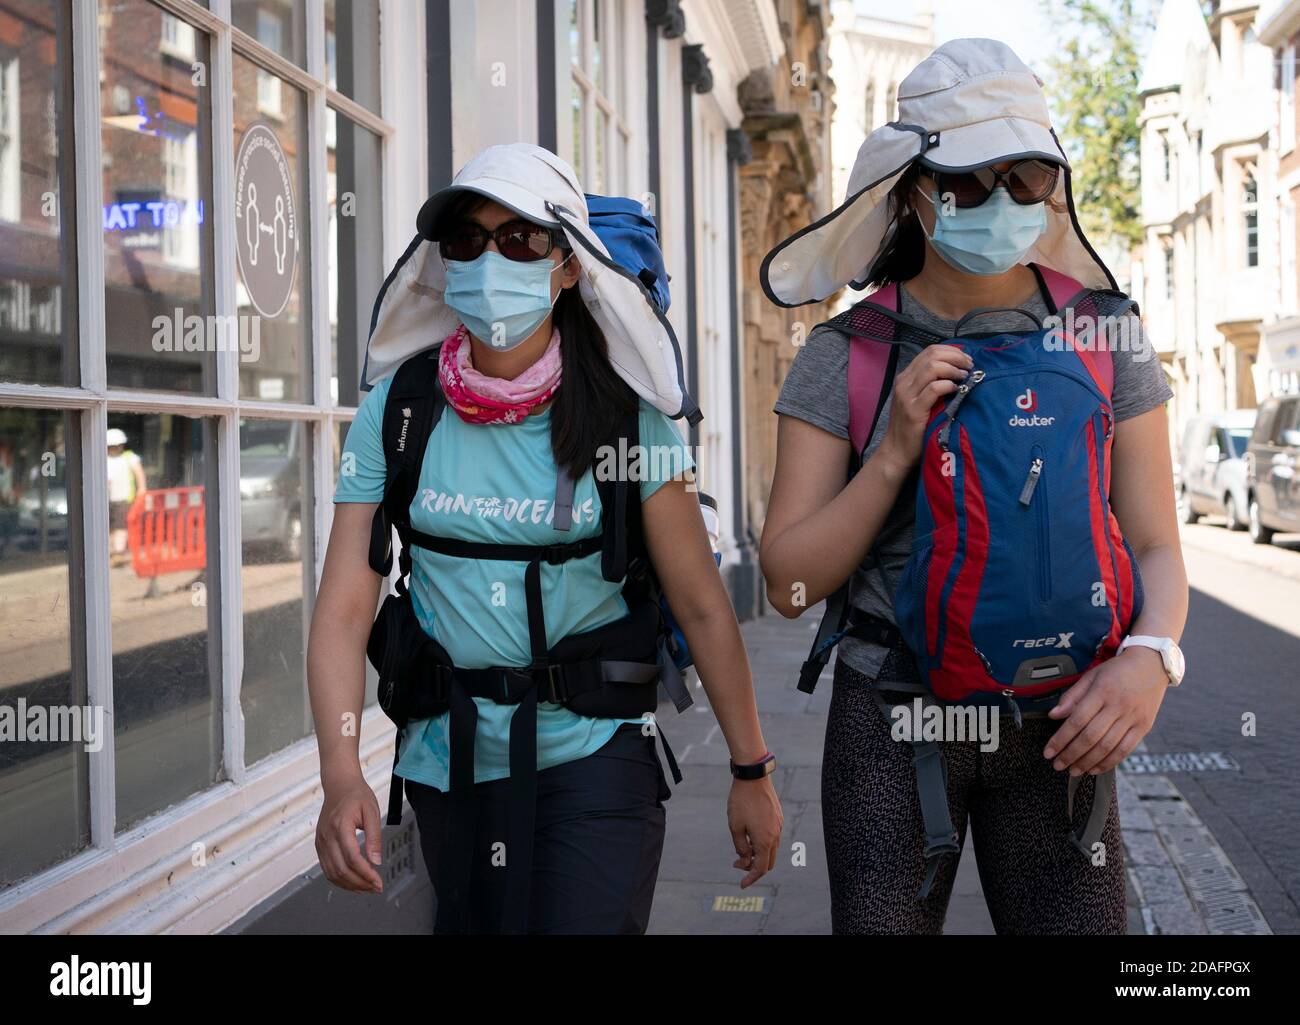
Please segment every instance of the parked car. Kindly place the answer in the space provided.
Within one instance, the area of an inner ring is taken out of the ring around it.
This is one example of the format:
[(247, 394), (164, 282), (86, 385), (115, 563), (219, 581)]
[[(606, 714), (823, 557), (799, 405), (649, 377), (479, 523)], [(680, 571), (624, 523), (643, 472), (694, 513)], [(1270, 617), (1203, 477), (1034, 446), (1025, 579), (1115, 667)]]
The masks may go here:
[(1275, 532), (1300, 532), (1300, 395), (1269, 398), (1261, 406), (1248, 448), (1247, 461), (1249, 497), (1249, 522), (1251, 538), (1257, 544), (1270, 544)]
[(1229, 530), (1240, 530), (1247, 526), (1249, 502), (1247, 482), (1246, 453), (1256, 418), (1256, 410), (1240, 410), (1217, 414), (1196, 416), (1189, 419), (1184, 430), (1177, 471), (1179, 512), (1183, 523), (1195, 523), (1203, 514), (1224, 515)]
[(240, 461), (241, 527), (244, 544), (275, 549), (280, 559), (295, 561), (301, 557), (302, 521), (301, 511), (302, 427), (298, 421), (246, 420), (240, 423)]

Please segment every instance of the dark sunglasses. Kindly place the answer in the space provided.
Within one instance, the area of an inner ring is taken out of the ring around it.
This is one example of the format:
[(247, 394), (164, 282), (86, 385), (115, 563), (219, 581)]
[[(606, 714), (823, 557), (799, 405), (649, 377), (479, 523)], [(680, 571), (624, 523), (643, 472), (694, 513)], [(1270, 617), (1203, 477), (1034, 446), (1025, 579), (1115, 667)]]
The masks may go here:
[(439, 239), (440, 251), (444, 258), (456, 261), (470, 261), (479, 257), (484, 251), (489, 240), (494, 241), (501, 255), (512, 261), (533, 262), (547, 258), (557, 246), (568, 248), (557, 236), (557, 232), (523, 219), (504, 223), (491, 231), (473, 222), (463, 222), (450, 226)]
[(1055, 189), (1060, 169), (1058, 165), (1039, 159), (1026, 159), (1017, 162), (1004, 173), (990, 166), (960, 173), (926, 170), (936, 183), (941, 200), (946, 200), (950, 195), (957, 208), (968, 208), (979, 206), (987, 200), (999, 183), (1004, 184), (1013, 200), (1020, 205), (1030, 205), (1044, 201)]

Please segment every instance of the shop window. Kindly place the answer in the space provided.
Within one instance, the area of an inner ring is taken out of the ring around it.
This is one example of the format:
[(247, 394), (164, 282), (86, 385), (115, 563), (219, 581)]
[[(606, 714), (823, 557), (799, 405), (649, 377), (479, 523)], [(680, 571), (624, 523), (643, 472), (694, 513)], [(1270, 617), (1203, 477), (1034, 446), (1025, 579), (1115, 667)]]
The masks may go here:
[[(217, 390), (213, 347), (196, 344), (213, 308), (210, 90), (197, 83), (190, 65), (168, 57), (164, 44), (164, 12), (147, 0), (103, 0), (101, 5), (102, 75), (103, 230), (107, 372), (109, 386), (211, 395)], [(208, 62), (208, 35), (192, 30), (194, 60)]]
[(209, 569), (218, 566), (220, 505), (217, 494), (215, 422), (211, 419), (164, 414), (110, 413), (107, 455), (107, 494), (97, 511), (108, 520), (117, 832), (127, 829), (145, 817), (211, 785), (222, 777), (222, 744), (219, 575)]
[(324, 7), (326, 35), (326, 81), (328, 86), (377, 113), (380, 109), (381, 90), (380, 69), (380, 0), (325, 0)]
[[(281, 80), (270, 72), (259, 69), (257, 76), (258, 109), (263, 113), (278, 119), (282, 116), (281, 91)], [(283, 33), (279, 18), (266, 10), (259, 10), (257, 17), (257, 37), (259, 42), (276, 52), (280, 52)]]
[(382, 284), (384, 269), (382, 246), (382, 139), (330, 108), (326, 114), (330, 144), (327, 149), (329, 322), (331, 345), (331, 385), (333, 402), (347, 406), (359, 405), (359, 382), (373, 303)]
[(240, 29), (271, 51), (302, 67), (306, 67), (306, 0), (230, 0), (231, 20), (234, 27)]
[(22, 713), (23, 734), (0, 744), (0, 844), (0, 888), (69, 856), (90, 843), (87, 771), (87, 753), (107, 718), (86, 707), (85, 681), (73, 658), (74, 612), (81, 601), (72, 567), (79, 566), (78, 415), (54, 410), (0, 407), (0, 691), (9, 714)]
[[(0, 0), (0, 524), (0, 690), (67, 710), (104, 695), (111, 675), (113, 708), (103, 710), (114, 757), (98, 764), (82, 744), (56, 738), (0, 747), (0, 821), (23, 821), (24, 830), (0, 830), (0, 888), (44, 871), (147, 820), (172, 830), (171, 808), (311, 734), (304, 648), (330, 486), (358, 389), (370, 308), (387, 265), (382, 247), (384, 155), (392, 127), (379, 119), (379, 3), (359, 0), (229, 0), (234, 52), (221, 80), (196, 75), (196, 63), (215, 76), (213, 37), (186, 15), (192, 4), (129, 0)], [(78, 166), (73, 144), (73, 89), (98, 99), (102, 168)], [(103, 202), (79, 243), (97, 258), (78, 260), (77, 183)], [(325, 19), (327, 52), (306, 65), (306, 11)], [(100, 54), (86, 81), (72, 54), (73, 26), (90, 26), (82, 42)], [(232, 95), (233, 131), (213, 135), (212, 95)], [(313, 231), (328, 232), (327, 270), (317, 275), (311, 259)], [(228, 216), (235, 228), (219, 269), (213, 225)], [(150, 551), (149, 523), (190, 530)], [(324, 170), (316, 195), (307, 187), (314, 154)], [(51, 891), (50, 918), (69, 908), (57, 887)], [(241, 715), (224, 715), (233, 688), (240, 687)], [(375, 701), (375, 674), (367, 672), (366, 703)], [(92, 310), (78, 310), (78, 294), (94, 295)], [(235, 558), (215, 557), (238, 536)], [(287, 75), (276, 54), (302, 69)], [(220, 598), (241, 591), (239, 606)]]
[(28, 384), (75, 384), (78, 380), (76, 267), (73, 208), (76, 195), (70, 119), (66, 116), (71, 100), (71, 61), (70, 4), (65, 0), (42, 2), (0, 0), (0, 22), (8, 27), (0, 43), (0, 341), (0, 380)]
[(311, 373), (310, 256), (306, 145), (307, 102), (303, 91), (277, 77), (284, 104), (282, 121), (269, 125), (260, 116), (260, 76), (268, 73), (248, 57), (237, 53), (234, 60), (235, 238), (238, 274), (236, 296), (241, 329), (257, 332), (256, 345), (248, 344), (248, 358), (240, 358), (240, 397), (263, 401), (308, 402), (312, 399)]
[(245, 761), (248, 765), (312, 733), (312, 720), (306, 689), (305, 656), (310, 594), (314, 593), (311, 517), (313, 507), (311, 425), (305, 421), (242, 419), (239, 426), (242, 608), (244, 651), (240, 696), (245, 728)]
[(195, 29), (170, 13), (163, 12), (162, 17), (162, 32), (160, 48), (164, 54), (186, 61), (192, 61), (195, 57)]

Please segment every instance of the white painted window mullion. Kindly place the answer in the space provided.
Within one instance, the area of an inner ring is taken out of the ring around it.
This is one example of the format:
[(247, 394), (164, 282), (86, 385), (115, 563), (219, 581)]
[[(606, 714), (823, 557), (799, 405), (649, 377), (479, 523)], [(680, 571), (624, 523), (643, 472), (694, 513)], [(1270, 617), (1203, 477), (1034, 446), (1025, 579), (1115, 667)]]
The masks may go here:
[[(235, 347), (217, 355), (219, 412), (217, 417), (218, 509), (219, 547), (216, 560), (221, 608), (221, 635), (223, 759), (227, 777), (238, 785), (244, 781), (244, 727), (240, 699), (243, 645), (239, 431), (239, 350)], [(210, 38), (210, 79), (214, 197), (234, 197), (234, 137), (232, 40), (228, 24), (223, 24)], [(214, 202), (213, 230), (215, 303), (218, 315), (232, 316), (237, 313), (237, 263), (234, 207), (228, 202)], [(213, 0), (213, 12), (229, 20), (229, 0)]]
[[(85, 642), (86, 703), (104, 709), (105, 727), (102, 748), (88, 754), (91, 840), (93, 847), (112, 848), (115, 828), (115, 742), (112, 673), (111, 600), (109, 577), (109, 544), (107, 514), (106, 404), (102, 399), (83, 411), (80, 420), (84, 570), (85, 637), (72, 639), (74, 644)], [(101, 103), (100, 99), (98, 3), (73, 3), (73, 83), (74, 159), (79, 170), (77, 196), (78, 321), (81, 386), (100, 398), (106, 390), (102, 178)]]
[[(328, 263), (329, 255), (327, 226), (329, 222), (326, 143), (325, 33), (323, 0), (307, 0), (307, 45), (308, 67), (320, 84), (308, 92), (308, 193), (306, 207), (312, 227), (310, 238), (311, 350), (314, 403), (319, 407), (333, 407), (329, 382), (333, 371), (330, 350), (329, 297)], [(312, 511), (302, 527), (313, 531), (311, 551), (313, 561), (304, 606), (309, 610), (321, 575), (329, 520), (325, 507), (332, 492), (332, 440), (326, 437), (330, 421), (318, 419), (314, 425)], [(381, 182), (373, 182), (370, 187), (381, 187)]]

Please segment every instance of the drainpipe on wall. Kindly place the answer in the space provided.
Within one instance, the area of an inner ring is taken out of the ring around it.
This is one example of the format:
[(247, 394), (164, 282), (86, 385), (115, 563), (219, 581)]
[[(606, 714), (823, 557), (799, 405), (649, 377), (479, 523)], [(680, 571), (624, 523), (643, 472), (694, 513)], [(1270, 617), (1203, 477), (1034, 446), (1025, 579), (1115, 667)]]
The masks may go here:
[(450, 0), (427, 0), (426, 13), (426, 84), (428, 129), (427, 140), (427, 161), (430, 194), (450, 184), (453, 174), (451, 65), (450, 42), (451, 32)]
[(558, 152), (558, 137), (556, 81), (556, 42), (555, 5), (554, 0), (537, 0), (537, 83), (538, 105), (538, 145), (553, 152)]
[(730, 329), (731, 403), (733, 532), (738, 554), (738, 562), (732, 569), (730, 588), (734, 608), (739, 619), (746, 620), (756, 615), (756, 582), (754, 554), (747, 522), (748, 503), (744, 491), (744, 438), (742, 421), (743, 379), (740, 316), (738, 294), (741, 273), (739, 266), (738, 169), (752, 160), (753, 151), (749, 136), (741, 128), (731, 128), (726, 132), (728, 235), (728, 268)]
[[(700, 400), (698, 339), (697, 335), (698, 305), (696, 274), (696, 232), (693, 103), (694, 94), (705, 94), (712, 90), (713, 81), (708, 58), (704, 53), (702, 44), (689, 44), (682, 47), (682, 96), (684, 183), (684, 211), (687, 296), (687, 370), (689, 391)], [(689, 426), (689, 443), (697, 452), (699, 447), (698, 423)]]
[(659, 37), (670, 39), (682, 37), (685, 30), (685, 19), (678, 0), (645, 0), (645, 15), (647, 26), (646, 38), (647, 96), (648, 174), (649, 189), (653, 202), (652, 212), (659, 221), (661, 176), (659, 96)]

